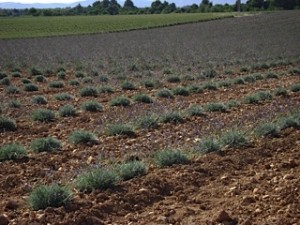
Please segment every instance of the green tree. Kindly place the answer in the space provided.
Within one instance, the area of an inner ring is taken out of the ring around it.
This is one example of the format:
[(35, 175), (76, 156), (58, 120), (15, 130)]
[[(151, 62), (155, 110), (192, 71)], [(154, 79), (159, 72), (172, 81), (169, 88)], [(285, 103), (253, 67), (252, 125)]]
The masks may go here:
[(209, 12), (211, 11), (211, 7), (213, 6), (212, 2), (211, 2), (208, 0), (202, 0), (202, 1), (199, 8), (201, 12)]
[(300, 2), (297, 0), (274, 0), (274, 6), (277, 7), (287, 10), (289, 10), (293, 9), (298, 6), (299, 8)]
[(92, 8), (90, 12), (90, 14), (107, 14), (114, 15), (119, 14), (119, 9), (120, 11), (121, 7), (117, 2), (116, 0), (105, 0), (101, 1), (97, 1), (93, 3)]
[(163, 7), (164, 5), (163, 11), (162, 9), (162, 13), (170, 13), (175, 11), (176, 10), (176, 6), (175, 3), (168, 4), (167, 2), (164, 2)]
[(115, 15), (119, 14), (119, 9), (120, 11), (121, 7), (116, 0), (111, 0), (110, 3), (110, 5), (107, 10), (108, 11), (110, 15)]
[(207, 5), (212, 4), (208, 1), (210, 0), (202, 0), (202, 1), (200, 5)]
[(161, 13), (164, 7), (164, 5), (160, 2), (162, 1), (157, 0), (152, 2), (150, 12), (153, 13)]
[(124, 9), (128, 9), (131, 10), (136, 9), (136, 8), (132, 0), (126, 0), (124, 3), (123, 7)]
[(79, 4), (73, 8), (75, 14), (77, 15), (85, 13), (85, 11), (84, 7), (81, 6), (81, 4)]
[(35, 16), (39, 16), (40, 12), (35, 8), (30, 8), (28, 12), (29, 15)]
[(266, 1), (262, 0), (248, 0), (247, 3), (247, 5), (253, 8), (257, 8), (260, 9), (264, 8), (264, 2)]

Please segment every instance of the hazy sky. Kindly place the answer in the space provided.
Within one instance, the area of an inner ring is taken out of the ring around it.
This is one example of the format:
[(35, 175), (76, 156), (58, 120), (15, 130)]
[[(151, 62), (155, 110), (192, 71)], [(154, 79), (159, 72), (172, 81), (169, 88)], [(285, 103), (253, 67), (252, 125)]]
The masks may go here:
[[(81, 2), (86, 0), (0, 0), (0, 3), (7, 2), (25, 3), (62, 3), (66, 3)], [(231, 4), (235, 3), (236, 0), (213, 0), (211, 1), (215, 4), (222, 3), (222, 4), (227, 3)], [(136, 5), (140, 5), (139, 2), (145, 2), (145, 0), (133, 0), (133, 1)], [(191, 2), (193, 2), (197, 4), (199, 4), (201, 0), (195, 0)], [(176, 2), (176, 0), (167, 0), (169, 3), (174, 2)], [(118, 0), (118, 2), (122, 3), (125, 1), (123, 0)], [(150, 2), (153, 0), (146, 0)], [(165, 0), (160, 0), (163, 1)]]

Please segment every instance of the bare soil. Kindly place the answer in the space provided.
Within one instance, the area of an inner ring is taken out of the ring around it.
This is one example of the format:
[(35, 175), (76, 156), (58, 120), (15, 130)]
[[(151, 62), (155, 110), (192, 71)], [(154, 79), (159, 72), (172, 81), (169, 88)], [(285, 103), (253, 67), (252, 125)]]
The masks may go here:
[[(291, 128), (282, 132), (278, 138), (253, 138), (250, 147), (232, 149), (225, 149), (221, 152), (203, 155), (191, 154), (191, 163), (187, 165), (179, 165), (166, 168), (158, 168), (152, 163), (151, 156), (158, 150), (169, 148), (193, 151), (199, 138), (219, 133), (236, 127), (250, 131), (259, 123), (300, 108), (300, 92), (289, 92), (289, 96), (285, 97), (276, 96), (271, 100), (255, 105), (243, 104), (224, 113), (207, 113), (205, 117), (185, 117), (183, 124), (160, 124), (159, 128), (151, 130), (136, 129), (137, 136), (133, 138), (107, 136), (105, 132), (107, 125), (118, 122), (134, 123), (140, 116), (152, 113), (161, 114), (165, 112), (177, 110), (183, 111), (193, 104), (203, 105), (209, 102), (225, 102), (231, 99), (242, 101), (244, 96), (260, 90), (273, 90), (280, 86), (288, 88), (293, 84), (299, 83), (299, 75), (284, 75), (277, 79), (269, 79), (257, 81), (253, 84), (235, 85), (227, 89), (209, 90), (185, 97), (177, 96), (173, 99), (160, 99), (155, 97), (156, 89), (150, 90), (140, 87), (134, 91), (124, 91), (116, 87), (117, 91), (113, 94), (102, 94), (95, 98), (78, 96), (80, 87), (75, 88), (66, 84), (65, 88), (56, 90), (50, 89), (45, 82), (38, 85), (40, 91), (33, 93), (23, 92), (13, 95), (5, 95), (4, 86), (0, 88), (1, 99), (5, 106), (2, 114), (16, 119), (18, 127), (16, 131), (0, 133), (0, 145), (15, 142), (23, 144), (29, 151), (28, 156), (14, 161), (0, 162), (0, 224), (155, 224), (241, 224), (245, 225), (256, 224), (300, 224), (299, 180), (300, 168), (300, 130)], [(104, 191), (95, 191), (89, 194), (80, 193), (74, 190), (74, 198), (69, 206), (57, 208), (48, 208), (44, 210), (32, 211), (27, 204), (27, 197), (36, 185), (53, 183), (70, 184), (79, 173), (92, 166), (121, 162), (131, 154), (135, 154), (149, 165), (149, 170), (146, 176), (119, 183), (115, 188)], [(34, 122), (30, 119), (31, 111), (42, 106), (32, 104), (32, 95), (43, 94), (50, 102), (44, 107), (54, 110), (67, 103), (72, 103), (78, 110), (84, 101), (92, 99), (101, 103), (104, 107), (103, 112), (95, 113), (80, 111), (78, 116), (71, 118), (62, 118), (58, 116), (54, 122), (46, 123)], [(36, 154), (30, 151), (30, 143), (34, 138), (52, 136), (61, 140), (63, 148), (58, 152)], [(130, 97), (139, 92), (147, 93), (155, 99), (154, 103), (149, 105), (134, 102), (130, 107), (110, 107), (108, 101), (119, 95)], [(73, 145), (68, 140), (70, 133), (78, 128), (95, 132), (99, 139), (99, 144), (93, 146)], [(68, 92), (74, 96), (73, 100), (60, 102), (54, 99), (54, 95), (61, 92)], [(22, 104), (20, 109), (7, 108), (6, 103), (13, 98), (20, 100)], [(277, 73), (287, 73), (289, 66), (278, 66), (271, 69)], [(20, 78), (10, 78), (15, 86), (22, 88)], [(68, 71), (68, 79), (74, 78), (74, 71)], [(48, 82), (57, 78), (53, 75), (48, 77)], [(24, 70), (24, 77), (32, 78)], [(167, 87), (171, 88), (175, 85), (163, 83)], [(234, 74), (233, 77), (243, 74)]]

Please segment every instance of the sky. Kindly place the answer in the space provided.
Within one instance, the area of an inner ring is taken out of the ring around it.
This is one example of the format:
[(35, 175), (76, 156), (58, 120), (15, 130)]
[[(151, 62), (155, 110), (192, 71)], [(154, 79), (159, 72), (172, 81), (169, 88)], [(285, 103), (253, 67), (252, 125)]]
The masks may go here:
[[(40, 3), (63, 3), (67, 4), (77, 2), (81, 2), (86, 0), (0, 0), (0, 3), (7, 2), (21, 3), (25, 4)], [(221, 3), (222, 4), (227, 3), (231, 4), (235, 3), (235, 0), (213, 0), (211, 1), (215, 4)], [(133, 2), (137, 5), (141, 5), (138, 3), (142, 1), (141, 0), (133, 0)], [(195, 1), (190, 1), (198, 4), (202, 1), (200, 0), (193, 0)], [(176, 2), (176, 0), (167, 0), (169, 3)], [(118, 2), (124, 2), (124, 0), (118, 0)], [(153, 0), (147, 0), (147, 1), (151, 2)], [(142, 0), (143, 3), (145, 0)], [(162, 1), (164, 0), (160, 0)]]

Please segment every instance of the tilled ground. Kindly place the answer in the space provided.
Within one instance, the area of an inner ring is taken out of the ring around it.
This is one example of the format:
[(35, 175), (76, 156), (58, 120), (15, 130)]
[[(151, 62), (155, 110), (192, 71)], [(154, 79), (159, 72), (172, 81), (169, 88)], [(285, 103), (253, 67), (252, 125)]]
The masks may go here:
[[(147, 176), (118, 184), (114, 189), (103, 191), (96, 191), (90, 194), (76, 194), (71, 204), (64, 208), (50, 208), (38, 211), (29, 211), (20, 195), (26, 187), (11, 188), (10, 196), (1, 202), (1, 208), (7, 217), (11, 219), (11, 224), (279, 224), (299, 224), (300, 217), (299, 210), (300, 204), (299, 200), (300, 146), (300, 130), (288, 129), (280, 137), (273, 139), (265, 139), (258, 141), (251, 147), (243, 149), (228, 149), (220, 154), (211, 154), (194, 158), (191, 164), (175, 166), (163, 170), (151, 166)], [(1, 185), (2, 190), (14, 185), (19, 186), (20, 180), (13, 185), (13, 180), (17, 180), (18, 176), (6, 176)], [(18, 162), (19, 166), (26, 166), (25, 162)]]
[(109, 71), (114, 74), (122, 74), (135, 66), (141, 71), (143, 67), (158, 68), (168, 68), (177, 71), (185, 71), (188, 67), (195, 68), (200, 64), (205, 67), (212, 65), (221, 65), (239, 62), (248, 63), (263, 62), (280, 57), (298, 57), (300, 46), (300, 14), (299, 10), (290, 10), (268, 13), (263, 13), (252, 16), (239, 17), (178, 26), (136, 31), (102, 34), (44, 38), (35, 38), (11, 40), (0, 40), (0, 67), (12, 64), (34, 66), (38, 65), (45, 67), (70, 63), (96, 69), (102, 72)]
[[(203, 105), (209, 102), (225, 102), (232, 99), (242, 101), (244, 96), (260, 90), (273, 90), (280, 86), (287, 87), (299, 82), (299, 75), (286, 75), (276, 79), (257, 80), (254, 84), (236, 85), (226, 89), (210, 90), (184, 97), (178, 95), (173, 99), (154, 99), (154, 103), (149, 105), (135, 103), (129, 107), (110, 107), (108, 101), (116, 96), (123, 95), (129, 97), (139, 92), (144, 92), (154, 97), (157, 90), (140, 89), (126, 92), (118, 90), (112, 95), (105, 94), (93, 99), (103, 104), (105, 111), (98, 113), (80, 112), (77, 117), (65, 119), (57, 117), (55, 121), (47, 124), (31, 121), (30, 114), (33, 109), (41, 107), (31, 104), (32, 95), (43, 94), (48, 98), (47, 108), (55, 110), (68, 102), (60, 102), (53, 99), (54, 94), (66, 91), (75, 97), (69, 102), (78, 108), (84, 101), (92, 99), (79, 97), (79, 88), (72, 88), (67, 85), (63, 90), (50, 90), (46, 84), (39, 84), (40, 92), (32, 94), (24, 92), (12, 96), (22, 101), (22, 109), (13, 109), (5, 108), (3, 114), (15, 118), (18, 125), (17, 131), (1, 133), (1, 144), (17, 142), (29, 147), (34, 138), (52, 136), (58, 138), (63, 144), (62, 150), (58, 152), (36, 154), (29, 151), (28, 157), (13, 161), (0, 162), (0, 224), (5, 224), (6, 218), (13, 224), (224, 224), (299, 224), (299, 163), (300, 131), (295, 129), (286, 130), (276, 139), (253, 139), (250, 147), (243, 149), (226, 149), (219, 154), (193, 155), (190, 165), (182, 165), (161, 169), (154, 166), (151, 161), (151, 157), (155, 151), (167, 148), (193, 150), (198, 139), (207, 135), (216, 134), (237, 127), (250, 130), (260, 122), (299, 108), (300, 102), (300, 92), (290, 93), (288, 97), (275, 97), (271, 100), (256, 105), (250, 104), (243, 104), (224, 113), (208, 113), (203, 117), (186, 117), (182, 124), (160, 124), (158, 129), (148, 130), (138, 129), (136, 137), (132, 138), (107, 136), (104, 131), (108, 124), (121, 121), (131, 123), (142, 115), (152, 113), (161, 114), (168, 111), (183, 110), (193, 104)], [(45, 210), (33, 211), (29, 209), (26, 200), (32, 188), (38, 184), (49, 184), (55, 182), (66, 184), (70, 182), (82, 171), (88, 167), (109, 163), (109, 161), (121, 161), (130, 154), (136, 154), (150, 165), (148, 174), (144, 177), (120, 183), (113, 189), (105, 191), (95, 191), (90, 194), (75, 193), (71, 204), (64, 208), (49, 208)], [(76, 129), (84, 129), (96, 132), (100, 143), (94, 146), (72, 145), (68, 140), (69, 134)], [(287, 73), (288, 67), (272, 68), (277, 73)], [(1, 98), (5, 104), (11, 98), (1, 90)], [(13, 77), (12, 81), (16, 86), (21, 87), (19, 80)], [(56, 79), (49, 76), (49, 80)]]

